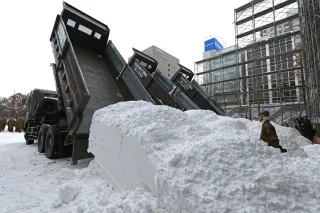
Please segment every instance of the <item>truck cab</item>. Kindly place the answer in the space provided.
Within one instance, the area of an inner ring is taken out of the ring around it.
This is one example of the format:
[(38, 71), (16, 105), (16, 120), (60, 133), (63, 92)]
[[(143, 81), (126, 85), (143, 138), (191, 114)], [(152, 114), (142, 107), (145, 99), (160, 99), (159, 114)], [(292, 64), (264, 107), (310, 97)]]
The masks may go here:
[(39, 89), (35, 89), (29, 93), (26, 100), (23, 101), (27, 104), (27, 110), (25, 119), (24, 128), (26, 144), (29, 145), (34, 143), (34, 140), (39, 140), (39, 131), (42, 125), (51, 124), (55, 123), (57, 119), (57, 115), (59, 114), (57, 95), (58, 94), (54, 91)]

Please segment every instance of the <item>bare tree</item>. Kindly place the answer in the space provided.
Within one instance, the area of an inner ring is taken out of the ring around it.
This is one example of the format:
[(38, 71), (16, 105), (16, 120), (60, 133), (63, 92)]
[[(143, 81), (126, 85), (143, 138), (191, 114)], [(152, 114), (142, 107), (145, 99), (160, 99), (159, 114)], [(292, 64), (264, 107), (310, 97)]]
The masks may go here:
[(8, 98), (5, 98), (1, 97), (0, 100), (0, 116), (1, 118), (5, 118), (9, 117), (9, 115), (7, 109)]
[(25, 94), (17, 93), (8, 98), (4, 98), (0, 99), (0, 116), (2, 117), (18, 119), (18, 118), (22, 118), (24, 117), (26, 113), (26, 108), (27, 110), (25, 103), (24, 105), (22, 99), (26, 97), (26, 95)]
[(23, 103), (23, 99), (25, 99), (26, 95), (19, 93), (18, 92), (16, 99), (16, 117), (19, 118), (24, 118), (26, 114), (27, 107), (25, 103)]

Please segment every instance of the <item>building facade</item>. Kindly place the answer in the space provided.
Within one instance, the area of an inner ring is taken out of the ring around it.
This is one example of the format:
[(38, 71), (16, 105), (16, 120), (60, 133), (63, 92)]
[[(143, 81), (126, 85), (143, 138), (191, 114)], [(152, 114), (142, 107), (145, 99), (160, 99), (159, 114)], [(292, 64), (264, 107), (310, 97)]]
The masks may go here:
[(179, 68), (179, 59), (164, 51), (154, 45), (150, 47), (142, 51), (142, 52), (151, 57), (155, 59), (158, 63), (157, 69), (163, 74), (170, 79), (178, 70)]
[(253, 104), (275, 104), (300, 103), (304, 101), (302, 95), (303, 94), (301, 85), (303, 85), (301, 73), (302, 73), (302, 64), (298, 57), (301, 56), (301, 51), (300, 47), (301, 41), (300, 25), (298, 17), (298, 8), (286, 9), (282, 16), (282, 20), (270, 27), (264, 29), (260, 31), (260, 36), (255, 38), (255, 42), (248, 45), (245, 51), (242, 51), (242, 56), (239, 63), (245, 63), (245, 75), (247, 77), (245, 84), (246, 95), (244, 103)]
[(320, 110), (320, 0), (299, 0), (299, 10), (300, 18), (302, 29), (302, 40), (304, 53), (303, 57), (304, 65), (305, 63), (306, 80), (308, 92), (308, 113), (314, 121), (320, 122), (319, 114)]
[[(265, 108), (269, 109), (276, 115), (281, 114), (282, 123), (284, 120), (285, 108), (289, 105), (290, 111), (295, 113), (304, 107), (305, 97), (305, 91), (304, 76), (302, 60), (301, 37), (297, 1), (285, 0), (281, 3), (274, 0), (256, 0), (235, 9), (235, 29), (236, 45), (215, 53), (204, 53), (204, 59), (195, 63), (195, 69), (196, 77), (205, 90), (221, 104), (228, 109), (239, 109), (238, 113), (243, 115), (239, 117), (249, 117), (248, 114), (257, 114), (252, 112), (252, 107), (258, 111)], [(276, 112), (281, 108), (281, 113)]]
[(233, 92), (237, 91), (239, 85), (236, 85), (234, 81), (228, 81), (237, 77), (237, 71), (235, 66), (237, 62), (236, 57), (236, 46), (232, 46), (221, 50), (214, 49), (203, 52), (203, 60), (195, 62), (195, 67), (196, 79), (200, 85), (202, 85), (205, 91), (214, 99), (223, 106), (236, 104), (238, 101), (238, 96)]

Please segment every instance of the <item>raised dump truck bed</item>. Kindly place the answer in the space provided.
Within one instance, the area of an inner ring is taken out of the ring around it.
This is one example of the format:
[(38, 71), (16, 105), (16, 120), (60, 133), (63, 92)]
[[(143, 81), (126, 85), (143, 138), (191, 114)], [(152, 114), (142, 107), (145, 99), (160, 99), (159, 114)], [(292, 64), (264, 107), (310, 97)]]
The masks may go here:
[(66, 111), (68, 124), (67, 131), (73, 142), (73, 152), (72, 156), (74, 161), (86, 157), (87, 154), (88, 140), (93, 113), (98, 109), (121, 101), (132, 100), (143, 100), (155, 103), (151, 97), (129, 67), (127, 65), (111, 41), (108, 42), (109, 28), (104, 24), (87, 15), (68, 4), (63, 3), (64, 7), (61, 15), (57, 17), (53, 32), (51, 38), (52, 46), (55, 53), (55, 59), (57, 66), (55, 73), (57, 85), (57, 90), (61, 91), (60, 96)]
[(115, 80), (115, 81), (126, 100), (142, 100), (150, 102), (155, 104), (155, 102), (144, 86), (140, 81), (140, 79), (136, 76), (134, 71), (128, 65), (116, 48), (112, 41), (110, 40), (106, 48), (102, 54), (103, 58), (105, 62), (110, 68), (111, 74)]
[(221, 115), (226, 115), (224, 111), (218, 103), (210, 98), (203, 90), (200, 86), (194, 79), (192, 81), (192, 79), (194, 75), (192, 71), (183, 66), (179, 64), (180, 68), (179, 69), (173, 76), (170, 80), (179, 88), (192, 100), (199, 106), (199, 108), (206, 110), (211, 110), (215, 112), (216, 114)]
[(156, 100), (157, 104), (162, 104), (174, 107), (182, 110), (199, 109), (199, 107), (187, 96), (168, 79), (158, 71), (156, 69), (158, 64), (156, 60), (141, 52), (133, 48), (134, 54), (130, 59), (129, 65), (135, 73), (147, 90), (152, 96), (154, 100)]
[[(63, 10), (56, 18), (50, 40), (53, 51), (55, 62), (51, 64), (56, 85), (56, 96), (54, 100), (47, 100), (43, 97), (38, 100), (28, 102), (28, 112), (32, 112), (31, 116), (27, 118), (24, 129), (26, 144), (32, 144), (34, 140), (38, 140), (38, 149), (40, 153), (44, 152), (49, 159), (72, 153), (72, 160), (74, 164), (79, 160), (94, 156), (87, 152), (90, 129), (93, 115), (96, 110), (121, 101), (136, 100), (142, 100), (157, 104), (163, 104), (183, 110), (198, 109), (200, 105), (171, 82), (156, 71), (157, 61), (137, 51), (128, 65), (116, 48), (112, 41), (108, 41), (110, 32), (109, 27), (63, 1)], [(34, 98), (45, 90), (33, 90)], [(143, 62), (148, 65), (143, 67)]]
[(61, 14), (57, 15), (50, 40), (54, 55), (55, 63), (51, 64), (56, 84), (57, 102), (57, 112), (54, 117), (54, 122), (47, 123), (40, 120), (32, 126), (41, 131), (35, 131), (29, 134), (38, 139), (39, 152), (45, 151), (47, 158), (53, 158), (61, 156), (67, 150), (72, 150), (72, 160), (74, 164), (81, 159), (92, 157), (87, 151), (89, 134), (93, 115), (96, 110), (121, 101), (136, 100), (142, 100), (154, 103), (155, 102), (136, 75), (124, 60), (112, 42), (107, 40), (110, 32), (108, 26), (98, 21), (63, 1), (63, 9)]

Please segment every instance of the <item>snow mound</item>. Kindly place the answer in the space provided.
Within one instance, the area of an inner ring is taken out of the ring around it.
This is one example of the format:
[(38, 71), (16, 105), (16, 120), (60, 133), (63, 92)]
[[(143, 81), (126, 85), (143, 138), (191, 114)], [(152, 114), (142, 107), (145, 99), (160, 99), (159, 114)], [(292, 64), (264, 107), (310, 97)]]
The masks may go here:
[(308, 154), (309, 158), (313, 159), (314, 161), (318, 161), (320, 164), (320, 146), (317, 144), (313, 145), (308, 145), (303, 147), (304, 151)]
[[(311, 145), (293, 129), (275, 125), (282, 145), (288, 149), (288, 153), (280, 153), (280, 150), (269, 147), (259, 139), (261, 123), (240, 118), (221, 117), (210, 111), (200, 110), (192, 110), (184, 112), (165, 106), (157, 106), (141, 101), (118, 103), (96, 111), (92, 123), (88, 150), (93, 152), (96, 158), (90, 163), (89, 167), (81, 170), (62, 170), (57, 179), (59, 194), (53, 206), (55, 212), (155, 212), (159, 213), (186, 212), (291, 212), (320, 212), (319, 194), (320, 186), (318, 178), (320, 174), (318, 167), (320, 161), (318, 147)], [(110, 177), (103, 180), (106, 167)], [(109, 160), (104, 163), (100, 160)], [(148, 170), (147, 178), (144, 176)], [(70, 189), (75, 189), (71, 194)], [(151, 176), (152, 184), (149, 183)]]
[(70, 183), (66, 183), (68, 184), (63, 184), (59, 189), (59, 198), (61, 203), (69, 204), (69, 203), (73, 201), (78, 194), (80, 190), (79, 185), (78, 187), (77, 183), (72, 184)]
[(134, 213), (139, 212), (146, 213), (159, 212), (156, 200), (153, 195), (140, 188), (130, 191), (125, 191), (121, 193), (116, 193), (112, 187), (99, 176), (95, 168), (95, 162), (93, 159), (87, 168), (79, 170), (62, 169), (56, 179), (56, 183), (58, 186), (59, 195), (53, 203), (52, 207), (54, 211), (47, 211), (50, 212), (57, 212), (62, 213), (67, 212), (88, 213), (99, 212)]

